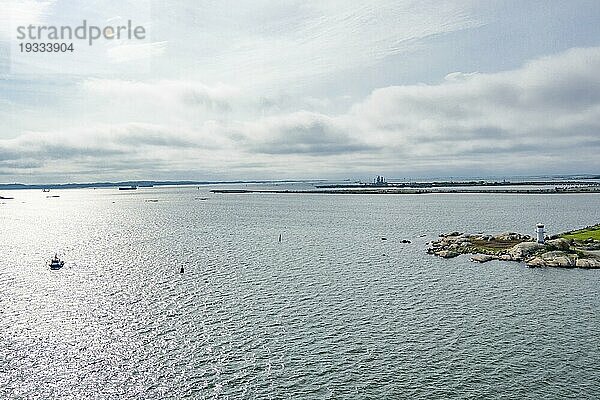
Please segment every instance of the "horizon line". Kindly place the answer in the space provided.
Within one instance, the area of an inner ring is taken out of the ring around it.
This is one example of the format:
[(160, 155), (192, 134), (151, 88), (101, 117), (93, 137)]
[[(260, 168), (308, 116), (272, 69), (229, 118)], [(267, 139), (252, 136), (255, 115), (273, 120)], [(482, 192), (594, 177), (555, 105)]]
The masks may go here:
[[(58, 188), (74, 188), (103, 187), (153, 185), (159, 186), (176, 185), (196, 185), (229, 184), (254, 183), (260, 184), (271, 183), (294, 183), (311, 182), (338, 181), (342, 182), (347, 181), (363, 182), (363, 180), (358, 178), (310, 178), (308, 179), (256, 179), (208, 180), (194, 180), (186, 179), (164, 180), (143, 179), (129, 180), (112, 180), (88, 182), (44, 183), (21, 183), (17, 182), (5, 183), (0, 183), (0, 189), (41, 188), (51, 187)], [(581, 179), (600, 179), (600, 174), (584, 173), (568, 174), (526, 175), (508, 175), (502, 176), (498, 175), (482, 176), (451, 176), (387, 178), (388, 182), (427, 181), (432, 182), (436, 180), (442, 181), (463, 180), (492, 180), (512, 178), (514, 179), (533, 178), (549, 178), (558, 179), (562, 178)]]

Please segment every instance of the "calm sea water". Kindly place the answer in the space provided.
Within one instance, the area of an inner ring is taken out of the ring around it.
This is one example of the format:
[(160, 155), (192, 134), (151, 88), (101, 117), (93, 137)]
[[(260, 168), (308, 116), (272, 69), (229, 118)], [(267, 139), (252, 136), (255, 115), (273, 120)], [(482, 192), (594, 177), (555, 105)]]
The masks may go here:
[[(544, 222), (550, 234), (600, 221), (600, 195), (335, 195), (213, 195), (195, 188), (149, 188), (126, 193), (111, 189), (51, 191), (60, 198), (48, 198), (40, 191), (9, 191), (15, 199), (0, 204), (0, 398), (70, 398), (327, 399), (438, 398), (547, 399), (600, 398), (600, 270), (530, 269), (519, 263), (493, 262), (481, 265), (469, 262), (467, 256), (445, 261), (425, 254), (425, 243), (446, 230), (531, 233), (536, 222)], [(67, 261), (62, 271), (50, 271), (46, 263), (56, 251)]]

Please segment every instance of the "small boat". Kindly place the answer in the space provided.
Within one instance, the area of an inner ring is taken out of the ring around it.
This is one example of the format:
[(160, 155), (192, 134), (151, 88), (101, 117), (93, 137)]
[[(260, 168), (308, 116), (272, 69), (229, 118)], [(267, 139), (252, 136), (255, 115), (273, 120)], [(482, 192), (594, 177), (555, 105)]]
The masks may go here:
[(63, 267), (65, 262), (59, 259), (56, 253), (55, 255), (51, 260), (50, 264), (50, 268), (51, 270), (55, 270), (59, 269)]
[(44, 188), (43, 187), (42, 192), (50, 192), (50, 189), (48, 188)]

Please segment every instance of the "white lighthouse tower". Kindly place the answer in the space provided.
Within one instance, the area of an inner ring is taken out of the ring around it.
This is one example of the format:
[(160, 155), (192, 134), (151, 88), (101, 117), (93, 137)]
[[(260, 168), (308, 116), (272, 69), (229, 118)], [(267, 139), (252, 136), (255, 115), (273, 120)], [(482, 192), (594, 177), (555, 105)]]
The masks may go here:
[(544, 242), (544, 236), (545, 232), (544, 228), (544, 224), (538, 223), (536, 227), (537, 242), (541, 244), (545, 243)]

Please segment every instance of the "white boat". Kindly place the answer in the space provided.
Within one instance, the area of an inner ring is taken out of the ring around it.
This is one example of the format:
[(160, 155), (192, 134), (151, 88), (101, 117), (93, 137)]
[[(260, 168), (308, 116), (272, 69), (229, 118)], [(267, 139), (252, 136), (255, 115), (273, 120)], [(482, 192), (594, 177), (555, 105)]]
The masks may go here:
[(55, 256), (51, 259), (50, 264), (50, 269), (55, 270), (59, 269), (64, 266), (64, 264), (65, 262), (59, 259), (56, 253)]

